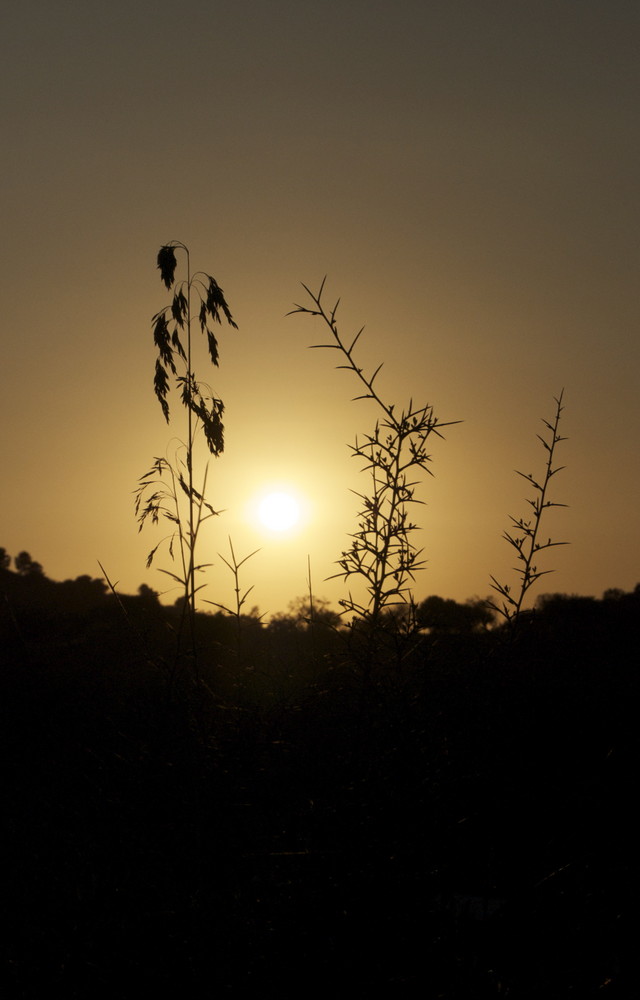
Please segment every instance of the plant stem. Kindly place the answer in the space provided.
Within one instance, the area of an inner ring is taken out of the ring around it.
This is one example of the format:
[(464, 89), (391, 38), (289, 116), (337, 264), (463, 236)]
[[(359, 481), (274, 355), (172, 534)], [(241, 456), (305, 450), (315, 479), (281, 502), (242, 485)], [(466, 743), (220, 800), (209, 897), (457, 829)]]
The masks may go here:
[[(198, 670), (196, 635), (196, 595), (195, 572), (204, 568), (196, 562), (197, 539), (202, 522), (217, 513), (205, 499), (207, 475), (205, 468), (202, 490), (198, 490), (194, 483), (194, 456), (197, 430), (202, 427), (209, 451), (216, 456), (224, 449), (223, 403), (212, 394), (210, 388), (196, 380), (193, 364), (192, 315), (192, 291), (194, 287), (200, 299), (199, 322), (202, 334), (206, 336), (211, 364), (218, 365), (218, 347), (214, 329), (224, 315), (229, 325), (237, 328), (220, 287), (212, 276), (200, 271), (192, 275), (189, 249), (178, 240), (161, 246), (157, 259), (162, 281), (168, 290), (173, 290), (171, 303), (159, 311), (152, 319), (154, 341), (158, 350), (154, 382), (154, 387), (165, 418), (169, 422), (168, 394), (172, 376), (181, 391), (181, 401), (187, 410), (187, 437), (183, 444), (185, 457), (173, 463), (168, 459), (155, 459), (151, 470), (140, 479), (136, 497), (136, 512), (140, 529), (149, 516), (155, 524), (161, 515), (172, 523), (172, 532), (169, 538), (169, 555), (174, 559), (174, 540), (179, 544), (182, 575), (162, 570), (184, 588), (184, 604), (180, 635), (184, 617), (188, 619), (194, 670), (197, 680)], [(176, 250), (184, 251), (186, 260), (186, 280), (175, 282)], [(185, 521), (182, 516), (184, 501), (182, 494), (186, 494), (188, 508)], [(157, 544), (146, 561), (149, 567), (158, 547)], [(187, 339), (184, 347), (180, 335)]]
[(515, 471), (537, 490), (534, 499), (526, 499), (533, 511), (533, 518), (529, 520), (511, 517), (512, 526), (517, 530), (512, 533), (507, 530), (502, 536), (516, 552), (518, 561), (521, 565), (515, 568), (521, 581), (515, 597), (509, 585), (500, 583), (491, 575), (491, 587), (502, 597), (502, 605), (491, 600), (487, 601), (487, 606), (498, 613), (512, 626), (517, 622), (522, 612), (524, 600), (529, 590), (541, 576), (548, 574), (552, 570), (538, 570), (533, 561), (537, 554), (552, 547), (567, 544), (567, 542), (538, 542), (543, 512), (549, 507), (565, 507), (566, 504), (547, 500), (549, 485), (553, 476), (562, 470), (565, 466), (553, 467), (557, 444), (567, 439), (559, 434), (560, 417), (564, 409), (563, 403), (564, 389), (554, 398), (556, 409), (553, 423), (543, 419), (543, 423), (550, 433), (549, 440), (537, 435), (547, 454), (545, 473), (542, 483), (537, 482), (532, 475)]
[(421, 502), (414, 495), (417, 482), (406, 479), (410, 470), (429, 472), (430, 457), (426, 451), (426, 442), (431, 433), (441, 437), (439, 428), (451, 425), (439, 423), (430, 405), (415, 409), (412, 399), (408, 407), (397, 415), (395, 404), (388, 404), (373, 385), (383, 365), (379, 364), (370, 377), (355, 361), (354, 350), (365, 327), (360, 329), (349, 345), (342, 339), (336, 319), (339, 300), (332, 309), (325, 308), (322, 298), (326, 278), (316, 295), (303, 284), (313, 306), (296, 305), (292, 312), (321, 318), (331, 332), (332, 342), (310, 345), (315, 348), (337, 350), (345, 361), (336, 368), (351, 371), (365, 390), (354, 399), (371, 399), (383, 413), (373, 433), (365, 436), (364, 444), (357, 442), (351, 448), (352, 454), (365, 462), (363, 471), (371, 471), (371, 495), (358, 494), (363, 505), (358, 515), (359, 521), (351, 546), (338, 561), (342, 571), (335, 576), (361, 576), (370, 596), (367, 604), (360, 603), (351, 596), (340, 602), (344, 609), (365, 620), (373, 633), (381, 625), (383, 614), (391, 605), (413, 602), (409, 583), (422, 565), (421, 552), (412, 543), (410, 534), (417, 527), (408, 520), (408, 505)]

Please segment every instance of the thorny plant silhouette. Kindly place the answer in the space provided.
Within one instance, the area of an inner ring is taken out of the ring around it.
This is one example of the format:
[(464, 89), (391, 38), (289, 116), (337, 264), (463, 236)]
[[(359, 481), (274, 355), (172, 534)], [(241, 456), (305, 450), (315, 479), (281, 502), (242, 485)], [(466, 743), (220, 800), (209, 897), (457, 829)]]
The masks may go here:
[(555, 398), (556, 410), (553, 421), (542, 420), (549, 433), (546, 437), (537, 435), (548, 456), (544, 476), (539, 482), (532, 474), (525, 474), (516, 470), (517, 474), (526, 480), (535, 490), (534, 496), (526, 499), (532, 510), (532, 516), (527, 519), (510, 516), (512, 530), (504, 532), (503, 537), (515, 551), (518, 564), (513, 568), (520, 579), (515, 587), (499, 582), (494, 576), (490, 576), (492, 589), (502, 598), (501, 603), (491, 600), (486, 601), (487, 606), (502, 616), (511, 627), (515, 626), (521, 614), (524, 600), (529, 590), (541, 577), (553, 570), (539, 570), (535, 561), (538, 555), (548, 549), (569, 543), (552, 541), (550, 537), (546, 541), (540, 541), (541, 522), (544, 511), (552, 507), (564, 507), (568, 505), (547, 499), (551, 478), (566, 467), (562, 466), (554, 467), (555, 451), (558, 444), (567, 439), (559, 434), (559, 424), (563, 409), (564, 388)]
[(337, 350), (343, 360), (336, 368), (351, 371), (364, 389), (355, 399), (372, 399), (381, 414), (372, 431), (350, 446), (352, 456), (364, 462), (363, 469), (371, 474), (369, 492), (355, 494), (361, 502), (356, 531), (350, 535), (351, 543), (337, 561), (341, 570), (333, 576), (344, 578), (345, 582), (358, 577), (365, 582), (368, 600), (358, 600), (350, 593), (340, 603), (345, 613), (350, 613), (363, 622), (372, 635), (383, 625), (396, 620), (389, 610), (398, 605), (414, 606), (411, 584), (417, 571), (423, 567), (422, 551), (413, 544), (412, 535), (418, 526), (409, 517), (409, 505), (423, 503), (415, 497), (416, 473), (431, 473), (427, 443), (432, 434), (441, 437), (440, 429), (458, 421), (443, 423), (434, 415), (432, 405), (415, 406), (412, 399), (403, 410), (385, 401), (374, 386), (382, 364), (369, 376), (355, 361), (354, 350), (363, 330), (363, 326), (349, 343), (342, 337), (336, 319), (339, 301), (330, 309), (323, 303), (324, 278), (316, 295), (303, 283), (312, 305), (296, 305), (290, 314), (301, 313), (321, 319), (331, 332), (331, 342), (310, 345), (314, 348)]

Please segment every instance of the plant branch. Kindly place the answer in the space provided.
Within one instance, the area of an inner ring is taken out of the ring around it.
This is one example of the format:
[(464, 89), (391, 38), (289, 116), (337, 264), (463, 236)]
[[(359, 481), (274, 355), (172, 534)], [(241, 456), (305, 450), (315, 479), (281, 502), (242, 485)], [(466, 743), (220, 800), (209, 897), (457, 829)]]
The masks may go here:
[(516, 553), (518, 564), (513, 568), (519, 578), (516, 586), (512, 588), (509, 584), (499, 582), (494, 576), (490, 577), (492, 589), (496, 591), (502, 599), (501, 604), (489, 599), (487, 606), (498, 613), (510, 624), (514, 624), (521, 614), (525, 598), (529, 590), (542, 576), (553, 570), (539, 570), (534, 562), (538, 554), (550, 548), (569, 543), (552, 541), (550, 537), (546, 542), (539, 541), (543, 512), (552, 507), (564, 507), (568, 505), (547, 499), (551, 478), (566, 467), (562, 466), (554, 467), (556, 447), (567, 438), (560, 435), (559, 428), (563, 405), (564, 389), (558, 396), (553, 398), (557, 408), (552, 422), (543, 419), (543, 423), (549, 432), (548, 438), (536, 434), (547, 454), (545, 473), (540, 483), (530, 474), (525, 474), (516, 470), (517, 474), (526, 480), (536, 491), (533, 498), (526, 498), (533, 515), (530, 519), (510, 517), (513, 531), (504, 531), (503, 537)]

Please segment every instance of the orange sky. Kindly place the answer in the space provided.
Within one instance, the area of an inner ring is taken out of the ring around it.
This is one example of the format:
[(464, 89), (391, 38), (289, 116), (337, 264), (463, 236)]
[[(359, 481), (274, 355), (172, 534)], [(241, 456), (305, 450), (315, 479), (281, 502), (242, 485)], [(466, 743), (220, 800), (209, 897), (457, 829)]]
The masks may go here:
[[(139, 537), (132, 509), (137, 479), (183, 430), (180, 422), (167, 429), (153, 394), (151, 316), (167, 302), (154, 262), (159, 245), (175, 238), (189, 244), (194, 266), (211, 272), (222, 285), (240, 329), (220, 331), (221, 367), (209, 380), (226, 405), (227, 451), (210, 471), (210, 502), (227, 511), (206, 530), (203, 559), (215, 562), (205, 596), (228, 604), (233, 598), (232, 579), (216, 553), (227, 554), (229, 535), (240, 558), (259, 546), (242, 579), (262, 611), (273, 613), (306, 590), (309, 557), (315, 592), (337, 602), (341, 584), (326, 583), (354, 525), (355, 490), (367, 487), (346, 447), (376, 419), (369, 404), (350, 401), (357, 389), (328, 353), (306, 350), (319, 333), (306, 317), (284, 317), (301, 295), (300, 280), (316, 287), (327, 272), (329, 296), (340, 297), (344, 332), (366, 325), (362, 364), (385, 362), (379, 388), (394, 402), (430, 402), (443, 420), (461, 420), (433, 450), (433, 470), (418, 514), (428, 567), (415, 584), (416, 597), (487, 595), (490, 573), (507, 580), (513, 559), (501, 536), (510, 514), (525, 514), (523, 483), (512, 471), (538, 472), (545, 459), (536, 437), (564, 385), (566, 408), (556, 498), (571, 506), (550, 513), (546, 534), (572, 543), (548, 556), (555, 571), (537, 590), (596, 594), (613, 585), (631, 590), (640, 579), (638, 437), (640, 430), (638, 307), (639, 8), (632, 2), (437, 2), (357, 0), (151, 3), (26, 1), (2, 13), (2, 345), (0, 543), (13, 555), (26, 548), (54, 580), (99, 573), (98, 559), (123, 591), (165, 586), (162, 576), (145, 570), (145, 555), (160, 537), (150, 529)], [(290, 484), (305, 499), (305, 518), (298, 533), (275, 540), (250, 519), (250, 504), (270, 484)]]

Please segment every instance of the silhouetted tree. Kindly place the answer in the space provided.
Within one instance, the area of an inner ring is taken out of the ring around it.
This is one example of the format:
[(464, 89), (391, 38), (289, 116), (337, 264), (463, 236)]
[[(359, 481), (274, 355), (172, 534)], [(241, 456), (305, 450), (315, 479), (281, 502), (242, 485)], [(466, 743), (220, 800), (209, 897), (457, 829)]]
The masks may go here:
[(15, 568), (18, 573), (23, 576), (44, 576), (42, 564), (33, 560), (28, 552), (22, 551), (15, 557), (14, 562)]
[(443, 632), (469, 632), (488, 625), (494, 621), (494, 615), (484, 602), (477, 600), (468, 601), (464, 604), (460, 604), (451, 599), (445, 599), (433, 594), (417, 606), (417, 621), (420, 627)]
[(159, 594), (145, 583), (142, 583), (138, 589), (138, 596), (146, 605), (157, 605), (159, 602)]
[(619, 588), (609, 588), (604, 591), (603, 596), (603, 601), (614, 601), (622, 599), (626, 596), (625, 592)]
[(592, 623), (604, 605), (594, 597), (571, 594), (554, 593), (541, 595), (536, 602), (536, 612), (543, 617), (546, 622), (556, 624), (561, 623), (562, 627), (571, 629), (582, 628)]
[(275, 628), (294, 628), (305, 629), (311, 624), (320, 624), (336, 628), (341, 622), (340, 615), (330, 607), (329, 603), (326, 599), (314, 597), (312, 606), (308, 597), (299, 597), (289, 602), (288, 612), (280, 612), (272, 616), (271, 623)]
[(4, 547), (0, 547), (0, 569), (7, 570), (10, 568), (11, 558)]

